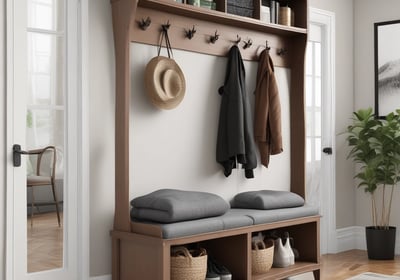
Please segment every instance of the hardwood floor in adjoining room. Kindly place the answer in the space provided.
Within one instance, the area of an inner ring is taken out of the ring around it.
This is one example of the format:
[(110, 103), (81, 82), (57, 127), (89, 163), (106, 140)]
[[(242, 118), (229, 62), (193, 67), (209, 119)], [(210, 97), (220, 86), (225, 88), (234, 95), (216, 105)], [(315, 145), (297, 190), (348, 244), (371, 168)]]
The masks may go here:
[[(28, 273), (54, 269), (63, 267), (63, 227), (61, 222), (61, 227), (58, 226), (57, 217), (55, 212), (49, 212), (51, 213), (35, 214), (33, 220), (33, 226), (31, 226), (31, 221), (29, 217), (27, 222), (28, 256)], [(62, 218), (62, 212), (61, 214), (61, 220)]]
[(321, 263), (321, 280), (343, 280), (361, 273), (367, 272), (371, 272), (390, 275), (400, 275), (400, 256), (396, 256), (394, 260), (369, 260), (366, 251), (358, 250), (353, 250), (335, 254), (322, 255)]

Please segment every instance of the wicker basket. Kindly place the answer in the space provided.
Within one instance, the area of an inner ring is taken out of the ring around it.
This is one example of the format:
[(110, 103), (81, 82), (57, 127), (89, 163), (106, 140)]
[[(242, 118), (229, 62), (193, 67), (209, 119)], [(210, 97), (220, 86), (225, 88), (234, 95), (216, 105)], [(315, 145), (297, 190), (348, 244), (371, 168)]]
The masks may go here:
[(260, 241), (255, 244), (253, 244), (252, 255), (252, 273), (255, 274), (265, 273), (271, 269), (273, 261), (274, 245), (274, 244), (273, 240), (269, 239), (264, 242)]
[(197, 250), (189, 250), (185, 247), (181, 246), (173, 249), (171, 256), (171, 280), (204, 280), (206, 276), (207, 268), (207, 254), (205, 249), (201, 248)]

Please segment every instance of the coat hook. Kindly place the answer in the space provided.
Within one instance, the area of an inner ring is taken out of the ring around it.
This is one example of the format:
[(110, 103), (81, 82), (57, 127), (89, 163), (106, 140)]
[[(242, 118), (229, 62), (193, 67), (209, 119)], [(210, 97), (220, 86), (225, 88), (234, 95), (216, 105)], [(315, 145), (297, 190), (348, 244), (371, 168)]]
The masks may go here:
[(138, 22), (139, 26), (142, 30), (146, 30), (150, 25), (151, 24), (151, 20), (150, 17), (148, 17), (144, 20), (142, 17), (141, 21)]
[(244, 45), (243, 48), (246, 49), (251, 47), (253, 42), (252, 41), (251, 39), (246, 40), (248, 41), (244, 41)]
[(211, 36), (210, 38), (210, 42), (214, 44), (219, 38), (219, 36), (221, 35), (217, 34), (217, 30), (216, 29), (214, 36)]
[(268, 43), (268, 40), (266, 40), (266, 45), (265, 45), (267, 50), (270, 50), (271, 48)]
[(162, 31), (167, 31), (169, 29), (170, 25), (169, 21), (168, 19), (167, 23), (162, 25), (161, 28), (162, 26)]
[(237, 36), (237, 38), (235, 42), (237, 44), (239, 44), (241, 42), (241, 38), (238, 34)]
[(283, 56), (286, 55), (287, 51), (287, 49), (285, 48), (281, 48), (279, 49), (278, 49), (277, 53), (279, 56)]
[(197, 32), (196, 31), (194, 24), (191, 30), (185, 30), (186, 37), (189, 39), (191, 39), (195, 36), (193, 35)]

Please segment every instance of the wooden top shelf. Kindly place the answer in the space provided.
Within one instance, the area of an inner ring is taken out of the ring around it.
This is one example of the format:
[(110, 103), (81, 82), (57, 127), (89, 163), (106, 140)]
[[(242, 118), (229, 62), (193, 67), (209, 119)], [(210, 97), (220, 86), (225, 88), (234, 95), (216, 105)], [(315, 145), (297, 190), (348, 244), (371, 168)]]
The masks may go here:
[(259, 20), (251, 18), (239, 16), (218, 11), (207, 9), (186, 4), (178, 3), (173, 1), (157, 0), (139, 0), (138, 6), (155, 10), (201, 20), (232, 26), (249, 29), (266, 33), (284, 36), (294, 36), (300, 34), (307, 34), (307, 30), (303, 28), (281, 25), (277, 24), (265, 23)]
[[(292, 61), (298, 54), (303, 57), (305, 55), (297, 52), (305, 49), (299, 45), (305, 44), (307, 36), (307, 29), (305, 28), (266, 23), (257, 19), (226, 13), (222, 6), (217, 10), (213, 10), (168, 0), (139, 0), (135, 18), (131, 20), (130, 41), (157, 46), (159, 44), (161, 25), (170, 22), (169, 35), (173, 48), (217, 56), (226, 56), (231, 46), (240, 38), (243, 38), (239, 45), (243, 60), (258, 61), (259, 55), (268, 43), (270, 54), (275, 66), (292, 68)], [(297, 14), (297, 26), (305, 26), (304, 3), (299, 0), (294, 9)], [(197, 34), (190, 40), (184, 36), (186, 30), (192, 26), (196, 28)], [(144, 31), (138, 24), (149, 17), (152, 23)], [(219, 40), (215, 44), (211, 42), (210, 37), (218, 32)], [(252, 46), (248, 48), (243, 48), (245, 40), (251, 40)], [(280, 50), (285, 50), (285, 55), (280, 55)], [(220, 5), (225, 2), (221, 0)]]

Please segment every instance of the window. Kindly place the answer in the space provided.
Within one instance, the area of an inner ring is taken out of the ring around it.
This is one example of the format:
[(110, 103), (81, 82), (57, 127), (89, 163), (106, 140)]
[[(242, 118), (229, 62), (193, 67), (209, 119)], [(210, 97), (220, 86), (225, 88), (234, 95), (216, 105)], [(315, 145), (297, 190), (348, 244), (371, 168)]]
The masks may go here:
[(28, 87), (27, 110), (27, 148), (29, 149), (51, 145), (55, 145), (59, 151), (63, 151), (64, 133), (64, 112), (65, 78), (65, 45), (64, 22), (64, 0), (28, 0), (28, 40)]
[(321, 128), (322, 114), (321, 110), (322, 106), (322, 85), (321, 80), (322, 72), (321, 68), (322, 64), (321, 39), (321, 27), (314, 25), (310, 25), (310, 29), (315, 29), (310, 31), (310, 36), (307, 47), (306, 58), (306, 161), (308, 162), (321, 161), (321, 148), (322, 132)]

